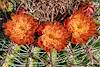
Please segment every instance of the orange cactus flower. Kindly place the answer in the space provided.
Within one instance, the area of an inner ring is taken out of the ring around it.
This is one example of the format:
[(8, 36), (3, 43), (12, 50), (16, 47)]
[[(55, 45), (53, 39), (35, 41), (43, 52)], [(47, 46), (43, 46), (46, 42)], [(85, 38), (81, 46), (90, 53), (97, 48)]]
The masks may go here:
[(78, 9), (80, 10), (75, 11), (72, 15), (68, 20), (65, 20), (64, 25), (68, 30), (68, 32), (69, 30), (72, 34), (71, 38), (72, 36), (71, 40), (73, 44), (79, 44), (86, 43), (89, 37), (93, 36), (96, 31), (96, 26), (94, 21), (92, 17), (86, 16), (86, 12), (85, 14), (83, 10), (82, 12), (82, 9)]
[(34, 40), (33, 35), (38, 25), (38, 23), (30, 16), (24, 13), (20, 12), (16, 13), (13, 17), (12, 15), (11, 20), (8, 20), (7, 23), (6, 22), (3, 26), (5, 34), (6, 35), (10, 37), (8, 38), (12, 39), (10, 40), (16, 43), (17, 44), (29, 44), (33, 43)]
[(70, 35), (69, 34), (59, 22), (54, 23), (54, 24), (50, 22), (50, 23), (45, 24), (39, 27), (39, 29), (37, 30), (39, 34), (40, 35), (41, 35), (38, 40), (38, 45), (43, 48), (44, 48), (45, 51), (49, 52), (54, 48), (58, 51), (60, 51), (64, 49), (67, 45), (66, 46), (66, 41)]

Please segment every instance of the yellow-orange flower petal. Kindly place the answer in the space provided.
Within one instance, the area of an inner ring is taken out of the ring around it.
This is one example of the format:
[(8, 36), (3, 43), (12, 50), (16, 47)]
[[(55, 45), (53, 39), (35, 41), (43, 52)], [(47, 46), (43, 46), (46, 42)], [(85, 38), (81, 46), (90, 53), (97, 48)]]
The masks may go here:
[(24, 13), (20, 12), (18, 13), (16, 13), (13, 17), (12, 15), (11, 20), (8, 20), (7, 23), (6, 22), (3, 26), (5, 34), (6, 35), (10, 37), (8, 38), (12, 39), (10, 40), (18, 44), (29, 44), (33, 43), (34, 39), (33, 40), (33, 35), (38, 25), (36, 21), (30, 16)]
[(38, 44), (40, 47), (44, 48), (45, 51), (49, 52), (54, 48), (58, 51), (60, 51), (66, 47), (67, 45), (66, 46), (66, 41), (70, 35), (69, 34), (59, 22), (54, 23), (54, 24), (50, 22), (50, 23), (45, 24), (43, 27), (39, 27), (41, 28), (41, 30), (39, 29), (38, 31), (39, 33), (42, 32), (42, 35), (39, 37)]
[(72, 14), (72, 15), (67, 21), (66, 19), (64, 23), (65, 27), (69, 30), (67, 31), (70, 31), (72, 34), (71, 38), (72, 36), (71, 40), (73, 44), (75, 44), (86, 43), (89, 37), (93, 36), (96, 31), (96, 26), (94, 21), (93, 18), (90, 17), (85, 15), (85, 14), (81, 9), (76, 11)]

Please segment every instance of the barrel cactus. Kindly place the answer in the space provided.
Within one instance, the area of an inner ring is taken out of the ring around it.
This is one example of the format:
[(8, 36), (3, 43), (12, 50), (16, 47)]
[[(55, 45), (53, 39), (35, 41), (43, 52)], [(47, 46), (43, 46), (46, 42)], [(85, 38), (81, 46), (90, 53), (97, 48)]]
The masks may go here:
[(0, 67), (99, 67), (100, 65), (100, 17), (100, 1), (98, 0), (0, 0)]

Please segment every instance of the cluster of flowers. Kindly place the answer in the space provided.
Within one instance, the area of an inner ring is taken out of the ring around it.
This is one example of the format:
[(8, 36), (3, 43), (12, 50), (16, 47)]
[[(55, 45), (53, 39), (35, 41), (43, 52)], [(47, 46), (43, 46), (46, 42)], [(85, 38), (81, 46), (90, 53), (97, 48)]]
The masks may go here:
[[(96, 26), (95, 22), (91, 16), (90, 15), (93, 11), (91, 10), (93, 9), (88, 7), (87, 10), (84, 11), (83, 8), (81, 8), (78, 10), (73, 12), (73, 14), (69, 18), (64, 21), (64, 24), (62, 24), (59, 22), (58, 21), (54, 22), (47, 22), (43, 23), (40, 25), (33, 17), (28, 15), (28, 14), (22, 12), (18, 12), (14, 15), (10, 17), (12, 18), (6, 22), (3, 26), (5, 34), (6, 35), (7, 35), (12, 42), (16, 42), (15, 43), (20, 45), (21, 44), (31, 44), (35, 42), (36, 41), (37, 41), (37, 45), (42, 48), (46, 51), (49, 52), (54, 48), (58, 51), (62, 51), (67, 45), (67, 41), (70, 40), (73, 44), (77, 44), (86, 43), (89, 37), (93, 36), (95, 34), (96, 30)], [(35, 34), (36, 32), (39, 35), (38, 40), (34, 40)]]

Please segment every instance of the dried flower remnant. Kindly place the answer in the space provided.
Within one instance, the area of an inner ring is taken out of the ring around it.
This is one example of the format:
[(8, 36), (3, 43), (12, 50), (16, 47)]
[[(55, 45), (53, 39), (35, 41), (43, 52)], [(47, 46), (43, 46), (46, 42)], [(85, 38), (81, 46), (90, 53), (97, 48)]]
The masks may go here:
[(93, 15), (95, 11), (95, 6), (91, 3), (86, 4), (88, 3), (84, 4), (80, 4), (80, 5), (79, 9), (83, 11), (86, 15), (86, 16), (91, 17), (93, 17)]
[(65, 29), (59, 22), (55, 22), (54, 24), (52, 23), (47, 23), (39, 27), (39, 29), (37, 30), (39, 34), (40, 35), (41, 35), (38, 40), (38, 45), (43, 48), (44, 48), (45, 51), (49, 52), (54, 48), (58, 51), (62, 51), (67, 45), (66, 46), (66, 41), (70, 35), (69, 34)]
[(7, 8), (6, 7), (6, 5), (4, 1), (0, 1), (0, 10)]
[(69, 19), (65, 20), (64, 24), (65, 26), (68, 30), (69, 31), (72, 33), (71, 38), (72, 36), (71, 40), (73, 44), (75, 44), (86, 43), (89, 37), (93, 36), (96, 31), (96, 27), (95, 22), (92, 17), (88, 17), (91, 15), (87, 16), (86, 14), (82, 9), (81, 7), (79, 10), (75, 11)]
[(14, 6), (10, 1), (6, 0), (1, 0), (0, 3), (0, 10), (6, 10), (7, 12), (11, 12), (12, 11)]
[(30, 16), (24, 13), (20, 12), (17, 13), (13, 16), (11, 16), (11, 20), (8, 20), (7, 23), (6, 22), (3, 26), (5, 34), (6, 35), (10, 37), (8, 38), (12, 39), (10, 40), (16, 43), (17, 44), (29, 44), (33, 43), (34, 39), (34, 36), (33, 35), (38, 25), (38, 23)]

